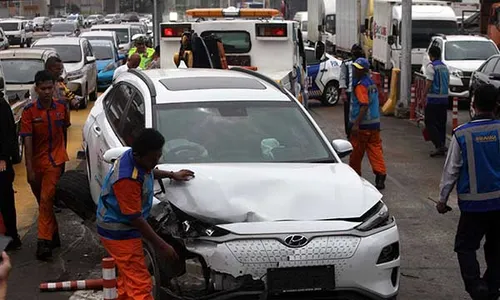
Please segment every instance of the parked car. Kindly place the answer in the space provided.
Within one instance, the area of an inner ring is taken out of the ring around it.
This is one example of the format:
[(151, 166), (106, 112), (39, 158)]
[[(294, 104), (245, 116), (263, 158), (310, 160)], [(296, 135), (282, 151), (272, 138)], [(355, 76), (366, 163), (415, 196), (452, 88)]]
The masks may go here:
[(119, 55), (118, 50), (115, 45), (112, 41), (104, 40), (90, 40), (94, 54), (96, 58), (98, 76), (97, 79), (97, 84), (99, 89), (104, 90), (110, 86), (112, 82), (115, 69), (120, 66), (122, 61), (125, 57)]
[(84, 98), (81, 107), (84, 108), (88, 105), (89, 100), (93, 101), (97, 99), (97, 74), (96, 59), (94, 56), (91, 45), (87, 39), (78, 37), (50, 37), (37, 40), (33, 43), (33, 48), (54, 48), (60, 56), (65, 68), (67, 72), (68, 88), (76, 94)]
[(101, 14), (97, 14), (95, 15), (90, 15), (85, 19), (84, 24), (85, 27), (88, 28), (94, 25), (101, 24), (103, 24), (105, 20), (104, 16), (100, 15)]
[(125, 14), (121, 17), (121, 21), (124, 22), (138, 22), (140, 21), (140, 17), (138, 13), (134, 12), (130, 12)]
[[(83, 130), (83, 147), (89, 175), (67, 171), (62, 177), (56, 193), (65, 204), (83, 217), (83, 207), (88, 208), (88, 217), (94, 217), (102, 183), (113, 162), (128, 150), (136, 134), (145, 127), (157, 129), (165, 136), (166, 142), (158, 169), (192, 169), (197, 177), (184, 185), (162, 180), (156, 182), (153, 209), (148, 220), (156, 232), (174, 247), (180, 258), (179, 262), (166, 261), (146, 240), (144, 244), (146, 264), (151, 272), (155, 299), (159, 299), (160, 286), (177, 295), (195, 294), (203, 300), (222, 293), (226, 299), (252, 295), (264, 300), (266, 294), (276, 294), (287, 300), (291, 288), (310, 292), (311, 297), (318, 290), (343, 299), (360, 299), (371, 295), (373, 299), (392, 299), (398, 294), (400, 273), (400, 252), (398, 228), (379, 191), (340, 159), (352, 152), (352, 144), (343, 140), (329, 141), (306, 109), (276, 82), (258, 73), (239, 68), (230, 70), (196, 69), (154, 70), (142, 71), (134, 69), (122, 74), (98, 100), (90, 113)], [(203, 282), (189, 285), (169, 285), (170, 279), (185, 274), (190, 278), (193, 273), (204, 274)], [(84, 182), (86, 177), (90, 185), (76, 184)]]
[(310, 99), (319, 99), (323, 105), (332, 106), (337, 104), (340, 98), (339, 84), (340, 74), (340, 69), (342, 61), (326, 53), (324, 55), (324, 59), (317, 59), (315, 53), (315, 49), (310, 47), (305, 47), (306, 59), (307, 67), (308, 95)]
[[(461, 101), (469, 101), (469, 85), (472, 73), (480, 67), (487, 59), (493, 55), (500, 53), (500, 51), (492, 40), (486, 37), (470, 35), (439, 35), (432, 38), (429, 47), (435, 46), (441, 49), (442, 55), (441, 59), (443, 63), (447, 65), (450, 72), (450, 77), (449, 92), (450, 98), (456, 97)], [(430, 62), (429, 55), (424, 55), (422, 66), (422, 71), (425, 75), (425, 68)]]
[(117, 33), (120, 43), (119, 47), (124, 53), (128, 53), (128, 52), (132, 46), (132, 36), (135, 34), (141, 33), (141, 30), (137, 27), (127, 24), (105, 24), (99, 25), (92, 26), (91, 31), (113, 31)]
[(10, 45), (7, 36), (6, 37), (5, 33), (1, 27), (0, 30), (0, 50), (4, 50), (9, 48)]
[(36, 31), (50, 31), (52, 25), (49, 18), (47, 17), (37, 17), (33, 19), (33, 23)]
[[(43, 70), (46, 60), (50, 57), (58, 55), (54, 49), (20, 49), (19, 48), (0, 51), (0, 65), (1, 75), (4, 80), (5, 95), (13, 110), (16, 122), (18, 124), (17, 128), (18, 132), (20, 128), (20, 121), (23, 108), (30, 100), (30, 91), (34, 83), (34, 75), (39, 71)], [(23, 153), (23, 146), (22, 139), (19, 139), (19, 145), (20, 157)]]
[[(500, 55), (493, 55), (480, 66), (476, 71), (472, 73), (472, 77), (470, 83), (469, 89), (470, 97), (470, 116), (472, 119), (475, 115), (475, 112), (473, 108), (474, 102), (474, 93), (476, 89), (480, 86), (487, 84), (492, 84), (497, 88), (499, 92), (498, 96), (500, 96)], [(496, 116), (500, 118), (500, 109)]]
[(9, 41), (9, 45), (18, 45), (22, 48), (26, 46), (30, 47), (32, 42), (32, 38), (29, 38), (29, 35), (27, 36), (25, 28), (25, 21), (18, 19), (7, 19), (0, 21), (0, 26), (4, 31)]
[(105, 40), (113, 42), (113, 43), (118, 50), (120, 50), (120, 41), (116, 32), (114, 31), (87, 31), (82, 33), (81, 33), (80, 37), (86, 38), (87, 39), (92, 42), (94, 40)]
[(57, 23), (53, 24), (50, 33), (47, 35), (53, 37), (60, 36), (77, 36), (78, 31), (79, 29), (77, 23), (71, 22), (59, 22), (61, 23)]
[(80, 28), (84, 27), (84, 17), (82, 15), (78, 14), (74, 14), (66, 17), (66, 22), (72, 22), (77, 23), (78, 27)]
[(109, 14), (105, 16), (104, 23), (107, 24), (120, 24), (121, 22), (120, 15), (118, 14)]

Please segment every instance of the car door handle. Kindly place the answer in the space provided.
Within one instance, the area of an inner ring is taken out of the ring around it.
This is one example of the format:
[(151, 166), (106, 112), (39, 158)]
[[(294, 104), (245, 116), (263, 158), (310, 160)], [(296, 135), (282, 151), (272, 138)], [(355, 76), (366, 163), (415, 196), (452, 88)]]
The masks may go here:
[(327, 72), (329, 70), (325, 69), (322, 69), (321, 72)]
[(101, 131), (102, 132), (100, 127), (96, 126), (94, 126), (93, 129), (95, 133), (99, 136), (101, 135)]

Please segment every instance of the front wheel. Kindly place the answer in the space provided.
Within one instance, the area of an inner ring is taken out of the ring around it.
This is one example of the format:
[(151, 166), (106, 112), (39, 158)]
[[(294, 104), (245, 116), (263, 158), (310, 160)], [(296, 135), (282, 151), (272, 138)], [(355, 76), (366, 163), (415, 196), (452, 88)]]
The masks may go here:
[(328, 106), (332, 106), (336, 105), (339, 101), (340, 97), (339, 84), (335, 81), (330, 81), (326, 86), (323, 92), (322, 99), (321, 101), (323, 105)]

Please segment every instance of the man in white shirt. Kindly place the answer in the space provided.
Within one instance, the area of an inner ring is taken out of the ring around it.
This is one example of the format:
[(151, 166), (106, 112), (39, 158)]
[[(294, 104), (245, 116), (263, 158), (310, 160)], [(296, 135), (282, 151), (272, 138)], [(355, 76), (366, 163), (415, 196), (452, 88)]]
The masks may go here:
[(128, 59), (127, 63), (117, 68), (114, 73), (113, 77), (113, 81), (121, 74), (128, 71), (130, 69), (134, 69), (138, 68), (141, 60), (141, 58), (139, 54), (135, 53), (136, 54), (132, 54)]

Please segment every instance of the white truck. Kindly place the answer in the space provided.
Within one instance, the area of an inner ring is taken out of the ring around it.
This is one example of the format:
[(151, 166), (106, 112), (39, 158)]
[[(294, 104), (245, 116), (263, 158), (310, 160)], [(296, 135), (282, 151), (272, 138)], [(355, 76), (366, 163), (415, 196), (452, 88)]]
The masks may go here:
[(307, 5), (307, 40), (310, 46), (314, 47), (314, 44), (318, 41), (325, 43), (327, 53), (334, 53), (336, 42), (336, 0), (308, 0)]
[(345, 57), (349, 56), (353, 45), (361, 42), (361, 31), (360, 24), (365, 24), (366, 14), (366, 8), (368, 4), (368, 0), (361, 0), (361, 5), (359, 8), (357, 1), (353, 0), (347, 1), (336, 1), (336, 11), (339, 12), (336, 19), (336, 53), (338, 56)]
[[(402, 0), (376, 0), (374, 10), (374, 25), (373, 65), (375, 70), (384, 73), (390, 72), (394, 68), (400, 68), (402, 45), (401, 29), (402, 29)], [(412, 55), (411, 60), (412, 66), (412, 70), (417, 71), (420, 69), (423, 57), (432, 37), (437, 34), (442, 34), (449, 35), (458, 33), (458, 29), (457, 18), (452, 8), (448, 3), (439, 1), (413, 0), (412, 11)]]
[(325, 42), (326, 48), (327, 53), (333, 54), (335, 52), (336, 44), (336, 0), (323, 0), (325, 9), (324, 14), (324, 29), (326, 38)]

